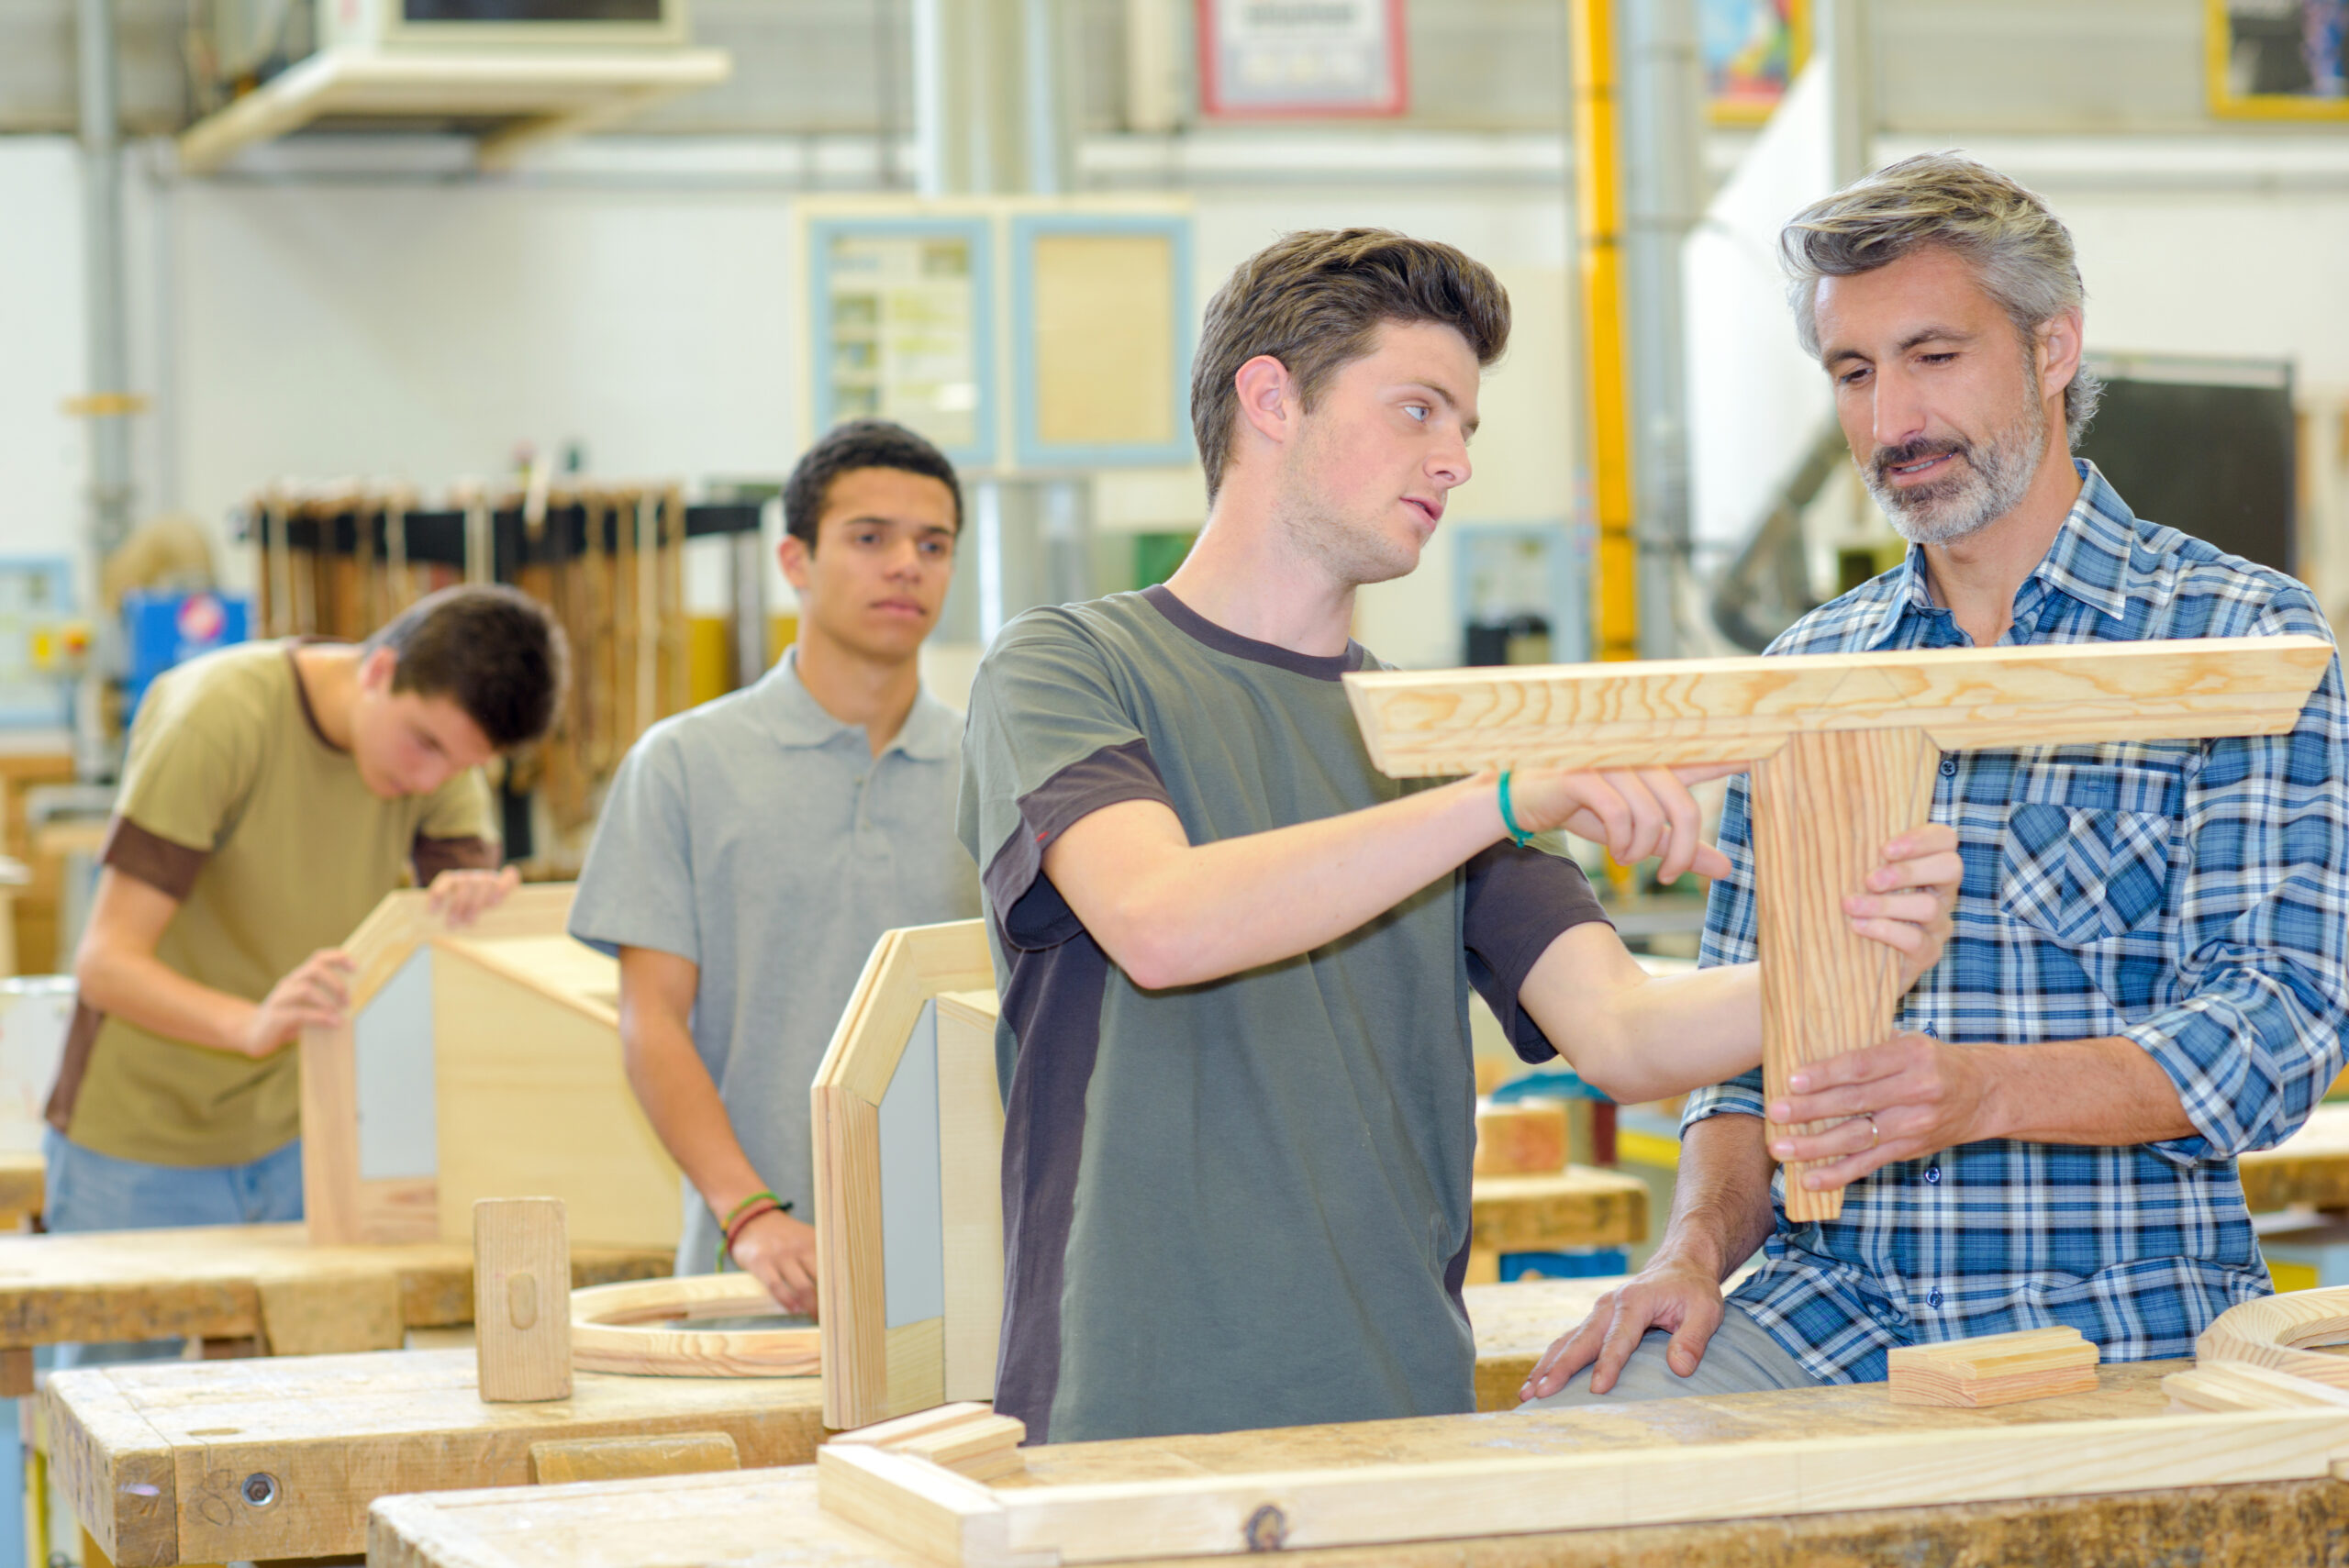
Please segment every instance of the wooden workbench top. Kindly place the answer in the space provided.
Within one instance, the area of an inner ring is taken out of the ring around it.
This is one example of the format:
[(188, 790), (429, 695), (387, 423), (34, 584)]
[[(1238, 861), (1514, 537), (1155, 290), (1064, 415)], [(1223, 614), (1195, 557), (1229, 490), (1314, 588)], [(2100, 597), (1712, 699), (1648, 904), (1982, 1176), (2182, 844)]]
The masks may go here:
[(1472, 1250), (1497, 1253), (1628, 1245), (1646, 1239), (1648, 1189), (1640, 1179), (1613, 1171), (1570, 1165), (1556, 1173), (1476, 1177), (1472, 1186)]
[[(398, 1348), (406, 1329), (469, 1324), (473, 1314), (473, 1259), (468, 1243), (312, 1247), (299, 1224), (0, 1237), (0, 1351), (64, 1341), (119, 1341), (183, 1337), (227, 1340), (257, 1336), (275, 1354), (305, 1354)], [(668, 1251), (580, 1247), (572, 1252), (574, 1286), (666, 1274), (673, 1265)]]
[[(168, 1362), (87, 1369), (51, 1377), (43, 1406), (55, 1464), (95, 1539), (120, 1567), (358, 1551), (363, 1540), (367, 1503), (388, 1492), (519, 1485), (529, 1479), (529, 1445), (550, 1439), (707, 1430), (732, 1435), (746, 1466), (807, 1463), (822, 1436), (818, 1380), (643, 1378), (580, 1373), (571, 1400), (487, 1406), (477, 1397), (472, 1351), (438, 1351), (195, 1363)], [(1581, 1317), (1607, 1280), (1472, 1287), (1465, 1293), (1477, 1331), (1480, 1395), (1507, 1408), (1540, 1350)], [(270, 1505), (258, 1510), (239, 1501), (236, 1489), (252, 1473), (273, 1476)]]
[(2349, 1102), (2319, 1105), (2299, 1131), (2275, 1149), (2243, 1154), (2237, 1162), (2248, 1207), (2256, 1214), (2299, 1206), (2332, 1210), (2349, 1209)]
[[(1659, 1568), (1696, 1562), (1738, 1568), (1851, 1568), (1889, 1561), (1989, 1564), (2158, 1561), (2191, 1541), (2199, 1568), (2256, 1568), (2312, 1559), (2349, 1524), (2349, 1489), (2329, 1480), (1609, 1530), (1293, 1552), (1301, 1568), (1367, 1568), (1371, 1563), (1486, 1568)], [(919, 1561), (820, 1512), (811, 1468), (385, 1498), (373, 1508), (368, 1551), (373, 1568), (630, 1568), (724, 1562), (730, 1568), (915, 1568)], [(1721, 1445), (1730, 1466), (1739, 1441), (1878, 1430), (1909, 1431), (2152, 1414), (2163, 1407), (2157, 1379), (2179, 1362), (2104, 1368), (2098, 1393), (1981, 1411), (1891, 1407), (1882, 1385), (1575, 1410), (1031, 1449), (1029, 1471), (1040, 1483), (1229, 1473), (1371, 1459), (1392, 1461), (1460, 1452), (1464, 1421), (1472, 1442), (1516, 1452), (1588, 1447)]]

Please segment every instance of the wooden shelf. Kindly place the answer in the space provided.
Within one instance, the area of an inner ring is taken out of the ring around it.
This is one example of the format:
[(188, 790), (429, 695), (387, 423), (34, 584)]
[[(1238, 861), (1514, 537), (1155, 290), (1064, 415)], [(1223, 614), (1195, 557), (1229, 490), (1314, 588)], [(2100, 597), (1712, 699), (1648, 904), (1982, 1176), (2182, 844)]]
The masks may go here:
[(476, 158), (484, 169), (507, 168), (525, 151), (548, 140), (605, 128), (669, 97), (723, 81), (731, 73), (731, 58), (725, 50), (700, 49), (635, 51), (384, 51), (348, 49), (321, 50), (190, 128), (177, 140), (181, 167), (190, 174), (212, 172), (244, 148), (281, 137), (326, 117), (497, 120), (502, 126), (481, 139)]

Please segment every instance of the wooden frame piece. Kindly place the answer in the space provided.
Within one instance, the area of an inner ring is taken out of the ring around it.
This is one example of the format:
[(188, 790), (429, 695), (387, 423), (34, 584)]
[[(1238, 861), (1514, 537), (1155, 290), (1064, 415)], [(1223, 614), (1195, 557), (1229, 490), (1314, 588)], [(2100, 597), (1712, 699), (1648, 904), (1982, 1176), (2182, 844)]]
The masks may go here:
[(818, 1495), (825, 1510), (937, 1562), (974, 1568), (1032, 1568), (1112, 1561), (1476, 1538), (1549, 1531), (2056, 1496), (2326, 1476), (2349, 1442), (2349, 1410), (2329, 1409), (2255, 1413), (2208, 1413), (1768, 1441), (1527, 1455), (1495, 1451), (1488, 1419), (1461, 1418), (1461, 1459), (1125, 1483), (990, 1486), (907, 1454), (832, 1442), (818, 1451)]
[(774, 1301), (756, 1276), (740, 1273), (629, 1282), (573, 1291), (571, 1297), (571, 1359), (577, 1369), (611, 1373), (701, 1376), (796, 1376), (815, 1374), (820, 1368), (818, 1332), (813, 1327), (748, 1329), (679, 1329), (666, 1326), (679, 1321), (761, 1316), (776, 1312)]
[[(1938, 751), (2288, 733), (2334, 653), (2323, 638), (2282, 636), (1460, 670), (1350, 673), (1343, 679), (1375, 765), (1396, 778), (1467, 773), (1496, 766), (1606, 767), (1739, 762), (1752, 764), (1754, 873), (1764, 1005), (1765, 1096), (1783, 1098), (1795, 1067), (1876, 1042), (1888, 1033), (1898, 985), (1895, 956), (1852, 933), (1839, 906), (1894, 832), (1925, 818)], [(1810, 1191), (1799, 1167), (1787, 1172), (1783, 1210), (1795, 1222), (1839, 1216), (1842, 1190)]]
[(2196, 1341), (2198, 1372), (2213, 1362), (2249, 1364), (2337, 1390), (2349, 1390), (2349, 1357), (2316, 1353), (2311, 1347), (2349, 1343), (2349, 1287), (2278, 1294), (2237, 1305), (2219, 1316)]
[(956, 1400), (990, 1399), (1001, 1313), (1000, 1161), (1002, 1110), (994, 1071), (995, 976), (983, 921), (974, 920), (887, 931), (874, 948), (818, 1070), (812, 1091), (820, 1336), (827, 1426), (852, 1429)]
[(585, 1244), (674, 1245), (681, 1225), (677, 1173), (628, 1086), (619, 1061), (617, 964), (565, 934), (573, 889), (569, 884), (524, 886), (462, 929), (453, 931), (430, 911), (422, 889), (390, 894), (343, 945), (354, 962), (348, 1022), (337, 1030), (305, 1030), (300, 1045), (304, 1186), (307, 1237), (317, 1243), (470, 1242), (476, 1198), (549, 1195), (566, 1202), (573, 1236)]

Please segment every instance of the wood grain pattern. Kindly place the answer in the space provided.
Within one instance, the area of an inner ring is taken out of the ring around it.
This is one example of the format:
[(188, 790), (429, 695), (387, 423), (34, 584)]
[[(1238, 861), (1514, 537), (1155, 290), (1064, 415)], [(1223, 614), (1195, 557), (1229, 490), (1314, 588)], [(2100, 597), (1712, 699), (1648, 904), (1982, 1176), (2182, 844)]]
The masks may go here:
[(550, 1440), (532, 1444), (529, 1452), (533, 1482), (540, 1485), (560, 1485), (740, 1470), (740, 1451), (730, 1434), (717, 1431), (679, 1433), (659, 1436)]
[(941, 1195), (945, 1252), (944, 1398), (952, 1402), (992, 1399), (1002, 1316), (1004, 1258), (1000, 1169), (1004, 1118), (996, 1070), (995, 1038), (998, 1002), (993, 989), (943, 993), (937, 997)]
[(488, 1402), (533, 1402), (568, 1398), (573, 1386), (568, 1248), (564, 1207), (560, 1199), (531, 1197), (479, 1199), (473, 1208), (476, 1357), (481, 1397)]
[(2083, 1392), (2096, 1388), (2099, 1349), (2074, 1329), (2065, 1326), (1892, 1349), (1888, 1356), (1888, 1384), (1893, 1403), (1985, 1407)]
[[(935, 1319), (923, 1337), (888, 1330), (883, 1251), (878, 1106), (925, 1006), (943, 993), (993, 993), (994, 974), (983, 921), (974, 920), (892, 930), (876, 943), (818, 1069), (811, 1093), (818, 1263), (818, 1310), (829, 1424), (852, 1428), (944, 1399), (944, 1338)], [(941, 1199), (970, 1180), (998, 1191), (1000, 1108), (996, 1109), (996, 1150), (986, 1150), (987, 1112), (967, 1102), (950, 1107), (941, 1101), (941, 1159), (951, 1133), (956, 1163), (941, 1165)], [(954, 1082), (964, 1097), (981, 1087), (993, 1096), (991, 1074), (984, 1084), (966, 1062)], [(965, 1194), (957, 1193), (961, 1244), (966, 1251), (974, 1233)], [(975, 1287), (949, 1284), (949, 1298), (970, 1302)], [(893, 1382), (899, 1370), (918, 1381), (901, 1390)], [(984, 1003), (965, 1001), (965, 1011), (983, 1010)]]
[(877, 1108), (845, 1087), (818, 1084), (814, 1090), (818, 1308), (826, 1423), (842, 1429), (866, 1425), (892, 1414), (888, 1407), (885, 1313), (881, 1270), (878, 1123)]
[(984, 1402), (958, 1401), (835, 1436), (833, 1442), (862, 1444), (922, 1459), (974, 1480), (985, 1480), (1010, 1473), (1023, 1468), (1017, 1450), (1026, 1438), (1026, 1426), (1017, 1418), (997, 1415)]
[(2349, 1343), (2349, 1287), (2334, 1287), (2275, 1295), (2237, 1305), (2219, 1316), (2196, 1341), (2198, 1362), (2243, 1362), (2287, 1373), (2332, 1387), (2349, 1389), (2349, 1357), (2319, 1353), (2315, 1347)]
[[(529, 1485), (532, 1449), (540, 1443), (611, 1438), (638, 1442), (718, 1432), (731, 1440), (746, 1467), (809, 1463), (823, 1437), (819, 1392), (814, 1379), (668, 1379), (578, 1373), (569, 1400), (491, 1406), (479, 1399), (473, 1351), (451, 1350), (95, 1368), (57, 1374), (50, 1382), (44, 1416), (54, 1451), (76, 1456), (75, 1506), (110, 1555), (127, 1567), (322, 1556), (362, 1550), (369, 1503), (392, 1493)], [(254, 1473), (274, 1477), (275, 1497), (257, 1507), (239, 1485)]]
[(2328, 640), (2306, 637), (2263, 637), (1633, 662), (1435, 672), (1367, 672), (1343, 677), (1375, 765), (1392, 777), (1444, 776), (1492, 766), (1602, 766), (1758, 760), (1775, 753), (1789, 735), (1829, 730), (1921, 727), (1942, 749), (2282, 733), (2289, 729), (2332, 655)]
[[(473, 1254), (470, 1242), (340, 1247), (311, 1244), (300, 1224), (0, 1237), (0, 1350), (68, 1341), (102, 1342), (174, 1337), (224, 1339), (262, 1335), (282, 1353), (312, 1354), (389, 1348), (404, 1330), (470, 1324), (473, 1311)], [(581, 1247), (573, 1250), (573, 1282), (589, 1284), (665, 1274), (674, 1261), (669, 1249)]]
[(305, 1029), (299, 1036), (299, 1114), (306, 1131), (301, 1152), (304, 1190), (304, 1223), (312, 1240), (324, 1244), (351, 1244), (367, 1240), (358, 1172), (355, 1030), (348, 1021), (335, 1029)]
[(2349, 1410), (2349, 1392), (2249, 1362), (2218, 1362), (2197, 1365), (2192, 1370), (2165, 1375), (2161, 1384), (2175, 1407), (2215, 1411), (2334, 1407)]
[(1536, 1100), (1497, 1104), (1480, 1102), (1475, 1112), (1476, 1142), (1472, 1172), (1477, 1176), (1550, 1173), (1563, 1170), (1568, 1162), (1567, 1109), (1563, 1102)]
[(436, 1103), (440, 1152), (437, 1195), (441, 1235), (451, 1239), (470, 1234), (472, 1207), (477, 1199), (544, 1194), (564, 1200), (573, 1234), (584, 1242), (674, 1246), (681, 1226), (678, 1174), (627, 1082), (617, 1029), (472, 962), (457, 946), (440, 951), (434, 968)]
[(772, 1314), (779, 1309), (755, 1275), (733, 1274), (683, 1276), (607, 1285), (573, 1292), (571, 1337), (573, 1363), (583, 1370), (668, 1376), (806, 1376), (820, 1371), (820, 1340), (816, 1329), (673, 1329), (668, 1324)]
[(885, 1329), (884, 1342), (885, 1389), (885, 1413), (891, 1418), (929, 1408), (944, 1402), (944, 1321), (941, 1316)]
[[(1841, 903), (1879, 862), (1882, 844), (1930, 816), (1936, 751), (1919, 730), (1867, 730), (1790, 736), (1782, 751), (1754, 766), (1752, 782), (1753, 857), (1763, 1000), (1765, 1093), (1770, 1103), (1790, 1094), (1789, 1077), (1798, 1067), (1877, 1043), (1888, 1036), (1900, 982), (1893, 951), (1854, 933)], [(1812, 1163), (1785, 1168), (1784, 1210), (1791, 1222), (1830, 1219), (1841, 1214), (1842, 1190), (1811, 1191), (1802, 1183)], [(1791, 1129), (1807, 1136), (1837, 1124), (1824, 1121)]]

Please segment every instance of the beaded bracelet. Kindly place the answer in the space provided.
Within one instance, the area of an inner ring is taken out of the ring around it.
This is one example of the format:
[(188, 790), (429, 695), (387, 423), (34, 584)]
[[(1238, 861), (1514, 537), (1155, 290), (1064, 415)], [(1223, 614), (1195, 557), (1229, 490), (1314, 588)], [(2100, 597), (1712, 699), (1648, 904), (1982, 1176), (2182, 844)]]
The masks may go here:
[(1504, 769), (1498, 776), (1498, 810), (1506, 830), (1517, 847), (1527, 847), (1532, 836), (1520, 827), (1513, 814), (1510, 789), (1513, 770)]
[(731, 1249), (741, 1231), (752, 1221), (770, 1212), (789, 1214), (794, 1207), (791, 1202), (778, 1199), (771, 1191), (763, 1191), (744, 1199), (730, 1211), (722, 1228), (722, 1236), (717, 1251), (715, 1272), (723, 1273), (730, 1260)]

